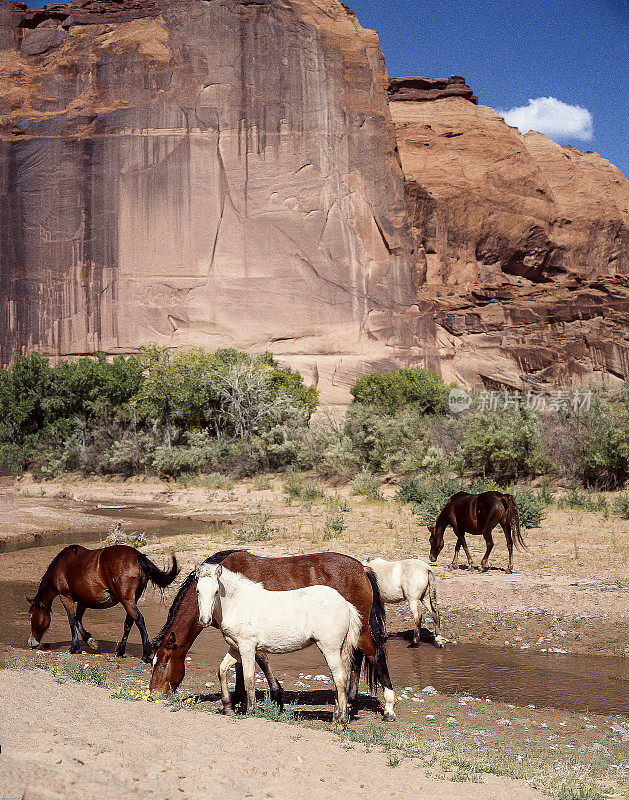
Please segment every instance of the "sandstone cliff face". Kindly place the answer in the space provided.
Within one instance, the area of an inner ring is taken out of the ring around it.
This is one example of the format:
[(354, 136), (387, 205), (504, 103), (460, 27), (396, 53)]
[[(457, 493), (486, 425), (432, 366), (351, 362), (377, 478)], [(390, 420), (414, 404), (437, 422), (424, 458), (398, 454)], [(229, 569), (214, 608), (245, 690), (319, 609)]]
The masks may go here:
[(629, 281), (620, 277), (629, 275), (629, 183), (619, 170), (596, 154), (560, 146), (539, 133), (520, 134), (491, 109), (455, 97), (426, 102), (396, 101), (393, 93), (391, 106), (406, 183), (407, 206), (416, 237), (420, 241), (416, 269), (426, 278), (417, 298), (421, 309), (432, 309), (439, 362), (444, 376), (466, 385), (521, 385), (524, 380), (538, 386), (605, 377), (629, 378)]
[(386, 98), (387, 76), (376, 33), (362, 29), (353, 14), (335, 0), (127, 0), (123, 2), (84, 2), (18, 14), (3, 1), (3, 42), (16, 44), (0, 53), (0, 170), (2, 267), (1, 290), (10, 302), (0, 321), (2, 360), (33, 347), (52, 355), (93, 352), (130, 352), (146, 341), (175, 346), (267, 348), (323, 384), (330, 402), (339, 369), (343, 400), (349, 383), (366, 365), (386, 365), (409, 335), (402, 319), (414, 302), (416, 288), (409, 260), (412, 248), (394, 132)]
[(481, 282), (518, 277), (536, 282), (553, 280), (565, 275), (587, 276), (629, 274), (629, 183), (619, 170), (596, 154), (560, 146), (539, 133), (520, 134), (517, 129), (508, 127), (494, 110), (455, 97), (428, 102), (391, 102), (391, 111), (395, 122), (412, 224), (418, 229), (426, 254), (428, 283)]
[(627, 312), (629, 307), (628, 268), (629, 194), (624, 176), (598, 156), (558, 146), (537, 134), (520, 135), (491, 110), (480, 106), (463, 79), (388, 79), (376, 34), (361, 28), (353, 14), (337, 0), (87, 0), (28, 12), (18, 4), (0, 0), (0, 292), (0, 362), (33, 348), (52, 356), (96, 352), (132, 352), (144, 343), (270, 350), (320, 387), (324, 404), (348, 403), (350, 385), (361, 372), (404, 364), (427, 366), (464, 385), (567, 382), (595, 375), (628, 376)]

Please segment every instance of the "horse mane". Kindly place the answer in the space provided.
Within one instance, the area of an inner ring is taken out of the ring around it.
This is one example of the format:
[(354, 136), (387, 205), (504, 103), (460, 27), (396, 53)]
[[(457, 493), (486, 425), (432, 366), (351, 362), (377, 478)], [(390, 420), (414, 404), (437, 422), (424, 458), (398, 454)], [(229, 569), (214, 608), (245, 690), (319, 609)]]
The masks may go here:
[(41, 603), (41, 597), (51, 578), (54, 569), (61, 557), (63, 555), (69, 550), (76, 554), (80, 546), (76, 545), (70, 545), (70, 546), (63, 548), (53, 559), (48, 566), (41, 580), (36, 594), (31, 605), (34, 606), (38, 603)]
[[(191, 584), (196, 578), (196, 572), (194, 569), (185, 579), (181, 585), (170, 607), (165, 624), (157, 636), (152, 640), (152, 644), (154, 651), (160, 647), (176, 615)], [(243, 551), (235, 549), (216, 552), (204, 560), (202, 564), (216, 564), (220, 563), (228, 556), (234, 553)]]

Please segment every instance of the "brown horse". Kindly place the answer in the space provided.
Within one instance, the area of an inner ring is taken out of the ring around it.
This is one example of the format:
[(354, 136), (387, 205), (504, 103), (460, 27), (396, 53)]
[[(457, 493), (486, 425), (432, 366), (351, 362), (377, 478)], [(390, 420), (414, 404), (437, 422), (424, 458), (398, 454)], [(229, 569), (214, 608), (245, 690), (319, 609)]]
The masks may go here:
[(40, 583), (36, 596), (32, 599), (27, 598), (30, 605), (31, 636), (28, 644), (33, 648), (38, 647), (51, 622), (51, 606), (54, 598), (58, 595), (67, 613), (72, 635), (70, 654), (79, 651), (78, 632), (91, 649), (97, 649), (98, 644), (82, 625), (82, 618), (86, 608), (103, 609), (121, 603), (127, 614), (124, 624), (123, 636), (115, 652), (118, 657), (124, 656), (128, 636), (133, 623), (137, 625), (142, 638), (143, 652), (142, 661), (150, 662), (152, 650), (143, 617), (137, 606), (137, 602), (150, 581), (160, 588), (168, 586), (178, 574), (177, 561), (173, 554), (171, 568), (167, 571), (161, 571), (142, 553), (129, 546), (118, 545), (92, 551), (76, 544), (63, 549), (49, 565)]
[(434, 564), (444, 545), (444, 531), (450, 524), (457, 538), (453, 560), (450, 567), (457, 568), (459, 551), (462, 546), (467, 557), (469, 569), (475, 568), (465, 540), (465, 533), (484, 536), (486, 544), (486, 551), (481, 561), (481, 571), (487, 571), (489, 556), (494, 544), (491, 532), (500, 523), (505, 534), (509, 557), (507, 569), (508, 573), (512, 573), (513, 543), (525, 550), (524, 541), (520, 531), (519, 513), (513, 495), (490, 491), (476, 495), (463, 492), (458, 492), (450, 498), (438, 516), (434, 526), (427, 526), (430, 533), (430, 561)]
[[(244, 551), (223, 551), (208, 558), (204, 563), (220, 563), (223, 567), (262, 584), (266, 590), (288, 590), (317, 585), (331, 586), (356, 607), (362, 618), (362, 628), (353, 664), (348, 699), (352, 704), (356, 701), (363, 656), (367, 657), (366, 667), (370, 686), (374, 687), (374, 675), (383, 686), (385, 699), (384, 719), (395, 719), (394, 707), (395, 697), (388, 671), (384, 646), (385, 636), (384, 611), (375, 579), (367, 575), (359, 561), (349, 556), (336, 553), (324, 553), (276, 558), (260, 557)], [(149, 689), (165, 694), (176, 690), (185, 675), (185, 657), (196, 638), (204, 628), (200, 625), (195, 575), (193, 571), (185, 580), (173, 602), (163, 629), (153, 642), (155, 653)], [(265, 673), (274, 699), (281, 704), (282, 690), (263, 655), (256, 658)], [(236, 691), (240, 688), (244, 693), (244, 686), (238, 681)]]

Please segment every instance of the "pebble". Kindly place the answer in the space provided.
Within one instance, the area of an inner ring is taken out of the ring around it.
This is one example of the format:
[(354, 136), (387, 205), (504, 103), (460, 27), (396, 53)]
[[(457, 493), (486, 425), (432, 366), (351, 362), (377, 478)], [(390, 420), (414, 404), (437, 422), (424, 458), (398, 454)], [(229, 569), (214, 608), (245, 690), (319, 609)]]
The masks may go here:
[(433, 686), (429, 685), (422, 689), (422, 692), (428, 694), (434, 695), (438, 694), (437, 690)]
[(425, 717), (427, 721), (431, 721), (435, 720), (435, 716), (431, 714), (429, 714)]

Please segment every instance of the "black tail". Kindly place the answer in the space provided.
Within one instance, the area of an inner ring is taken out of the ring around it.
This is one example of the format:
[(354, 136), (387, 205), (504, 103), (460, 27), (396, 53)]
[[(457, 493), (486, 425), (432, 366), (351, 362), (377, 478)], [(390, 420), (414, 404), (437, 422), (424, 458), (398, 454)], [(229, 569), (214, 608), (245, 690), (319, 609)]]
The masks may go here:
[[(373, 599), (369, 622), (369, 629), (373, 638), (377, 649), (383, 650), (387, 637), (386, 630), (386, 618), (384, 605), (383, 605), (376, 578), (372, 573), (366, 570), (366, 574), (371, 584), (373, 592)], [(370, 693), (374, 694), (377, 689), (376, 683), (374, 666), (368, 658), (364, 658), (364, 663), (365, 675), (370, 689)]]
[(516, 546), (521, 549), (526, 550), (527, 549), (520, 530), (520, 520), (517, 505), (514, 497), (509, 494), (505, 494), (503, 497), (506, 503), (507, 511), (507, 522), (511, 528), (513, 540)]
[(175, 579), (179, 571), (175, 554), (172, 555), (172, 563), (169, 570), (162, 571), (142, 553), (137, 553), (138, 563), (142, 576), (147, 583), (150, 581), (160, 588), (164, 588), (171, 584)]

